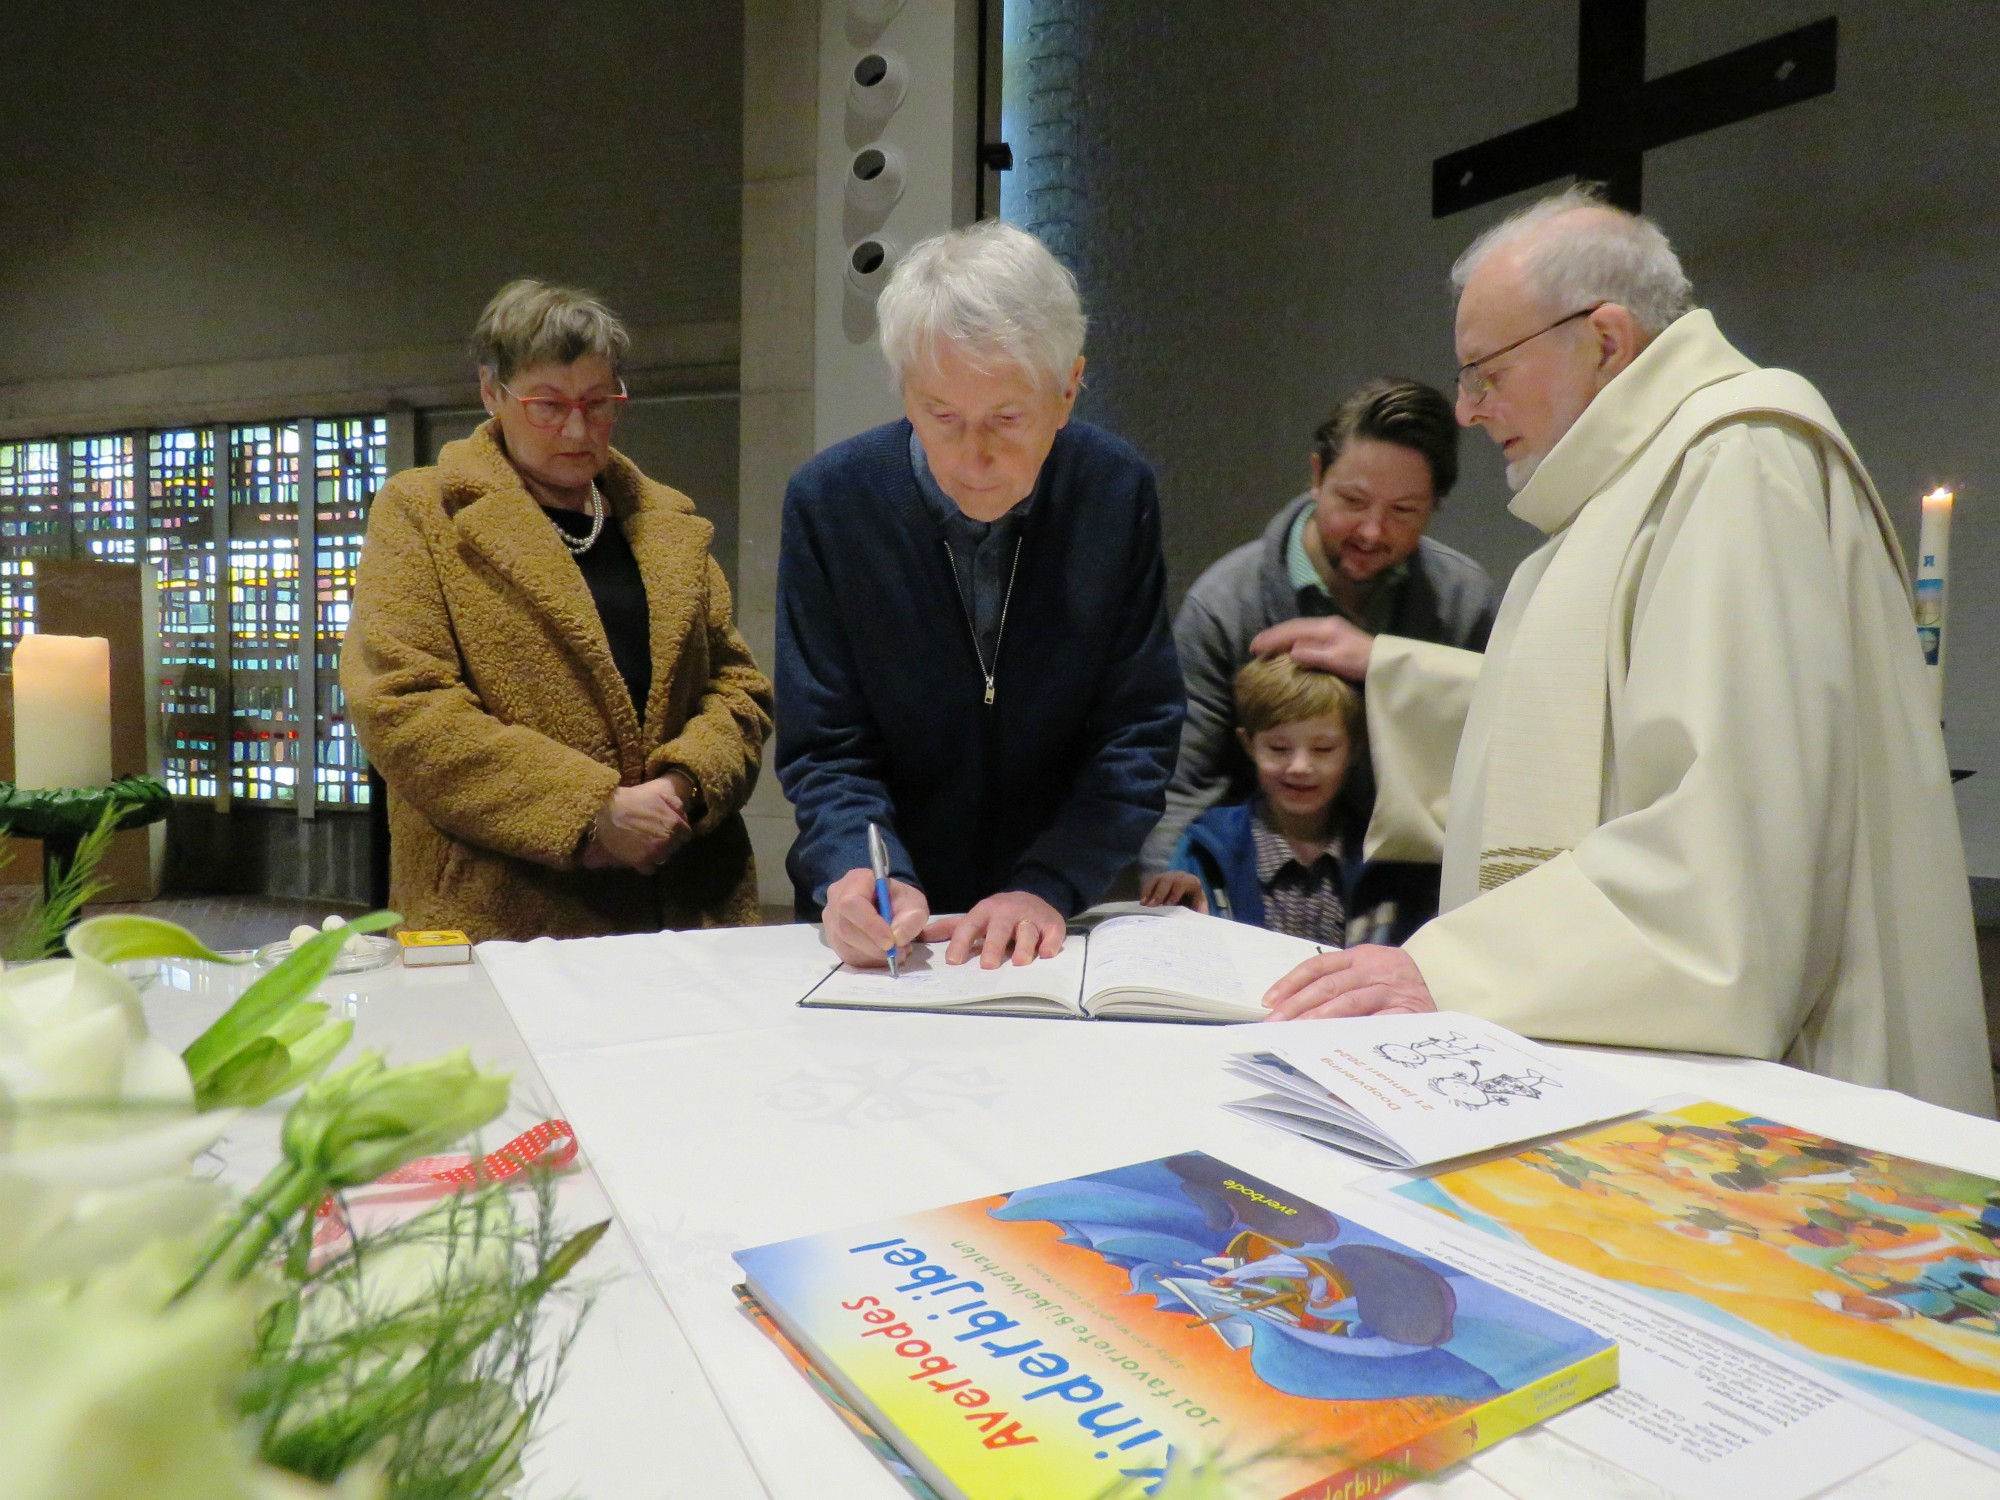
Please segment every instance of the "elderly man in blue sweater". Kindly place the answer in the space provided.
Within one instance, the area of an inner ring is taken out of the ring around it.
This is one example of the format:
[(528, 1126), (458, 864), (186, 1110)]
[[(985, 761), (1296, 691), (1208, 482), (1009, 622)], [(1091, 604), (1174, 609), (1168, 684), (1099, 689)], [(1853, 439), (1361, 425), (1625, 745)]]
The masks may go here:
[[(1031, 234), (991, 221), (922, 242), (896, 267), (877, 304), (882, 343), (907, 415), (827, 449), (798, 471), (787, 490), (780, 550), (776, 666), (779, 776), (800, 830), (787, 862), (801, 919), (823, 918), (828, 943), (849, 963), (880, 966), (892, 945), (948, 941), (947, 962), (1025, 963), (1060, 951), (1068, 918), (1099, 899), (1136, 854), (1162, 810), (1184, 713), (1183, 690), (1165, 610), (1159, 509), (1152, 471), (1129, 445), (1070, 416), (1082, 380), (1084, 320), (1074, 279)], [(892, 862), (891, 921), (879, 915), (866, 845), (870, 823), (882, 829)]]

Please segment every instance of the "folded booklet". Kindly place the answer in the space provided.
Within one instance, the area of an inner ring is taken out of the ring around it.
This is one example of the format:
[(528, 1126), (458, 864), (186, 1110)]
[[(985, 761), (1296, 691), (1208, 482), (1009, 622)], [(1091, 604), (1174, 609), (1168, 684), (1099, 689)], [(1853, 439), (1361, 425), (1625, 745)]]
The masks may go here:
[(1264, 1020), (1263, 993), (1298, 963), (1326, 949), (1311, 942), (1176, 908), (1135, 913), (1128, 908), (1109, 915), (1096, 909), (1077, 919), (1056, 958), (983, 970), (976, 958), (962, 965), (946, 965), (943, 948), (917, 944), (901, 957), (901, 976), (843, 965), (831, 973), (799, 1002), (804, 1006), (951, 1012), (1030, 1017), (1236, 1022)]
[(1464, 1014), (1428, 1013), (1294, 1022), (1273, 1033), (1280, 1045), (1232, 1057), (1224, 1066), (1234, 1075), (1268, 1090), (1254, 1098), (1223, 1106), (1232, 1111), (1389, 1167), (1417, 1167), (1573, 1129), (1646, 1108), (1649, 1097), (1490, 1022)]

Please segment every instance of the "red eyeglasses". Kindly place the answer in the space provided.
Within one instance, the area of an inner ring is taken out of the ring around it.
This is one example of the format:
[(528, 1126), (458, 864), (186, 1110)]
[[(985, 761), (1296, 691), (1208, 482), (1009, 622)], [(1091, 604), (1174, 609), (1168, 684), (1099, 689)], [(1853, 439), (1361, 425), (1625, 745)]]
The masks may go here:
[(580, 411), (589, 426), (603, 428), (615, 426), (629, 398), (625, 385), (621, 380), (619, 393), (574, 400), (544, 396), (522, 396), (503, 383), (499, 388), (519, 403), (529, 423), (537, 428), (554, 430), (565, 426), (571, 410)]

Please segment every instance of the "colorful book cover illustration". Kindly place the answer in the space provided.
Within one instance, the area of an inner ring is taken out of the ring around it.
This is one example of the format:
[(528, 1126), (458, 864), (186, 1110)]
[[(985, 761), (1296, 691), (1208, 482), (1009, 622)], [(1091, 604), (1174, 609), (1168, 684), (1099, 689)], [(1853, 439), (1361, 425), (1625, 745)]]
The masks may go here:
[(1627, 1122), (1397, 1187), (1397, 1194), (1774, 1347), (1978, 1447), (2000, 1453), (2000, 1181), (1834, 1140), (1709, 1101)]
[(943, 1495), (979, 1500), (1097, 1496), (1124, 1480), (1136, 1495), (1158, 1488), (1172, 1463), (1273, 1452), (1239, 1482), (1243, 1495), (1348, 1500), (1387, 1493), (1616, 1384), (1616, 1347), (1590, 1330), (1201, 1153), (1190, 1153), (737, 1253), (751, 1292), (835, 1388)]
[(937, 1491), (924, 1480), (854, 1405), (814, 1366), (810, 1359), (776, 1322), (744, 1285), (734, 1288), (742, 1311), (760, 1333), (770, 1340), (876, 1459), (882, 1463), (915, 1500), (942, 1500)]

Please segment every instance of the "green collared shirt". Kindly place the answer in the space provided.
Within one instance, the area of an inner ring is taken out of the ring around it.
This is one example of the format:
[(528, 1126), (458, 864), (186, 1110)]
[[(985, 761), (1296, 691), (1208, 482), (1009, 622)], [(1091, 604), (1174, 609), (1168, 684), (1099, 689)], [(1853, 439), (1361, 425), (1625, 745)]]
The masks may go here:
[(1410, 568), (1408, 560), (1398, 563), (1382, 575), (1368, 600), (1362, 616), (1357, 619), (1342, 608), (1326, 588), (1305, 546), (1306, 527), (1315, 514), (1311, 505), (1303, 506), (1291, 527), (1286, 546), (1287, 578), (1298, 597), (1301, 616), (1322, 616), (1338, 614), (1372, 634), (1385, 633), (1394, 617)]

